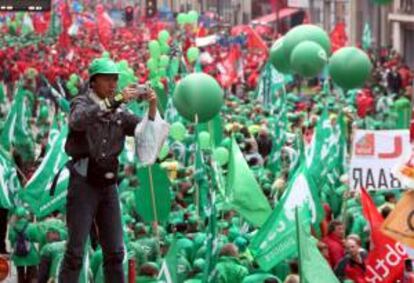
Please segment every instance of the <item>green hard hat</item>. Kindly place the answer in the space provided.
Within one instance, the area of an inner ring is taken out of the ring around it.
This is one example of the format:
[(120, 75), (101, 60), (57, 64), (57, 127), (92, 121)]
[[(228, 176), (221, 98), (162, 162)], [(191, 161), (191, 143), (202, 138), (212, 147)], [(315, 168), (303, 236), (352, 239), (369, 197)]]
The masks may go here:
[(89, 76), (91, 79), (94, 75), (101, 74), (120, 74), (120, 72), (116, 64), (113, 60), (106, 58), (98, 58), (93, 60), (89, 67)]

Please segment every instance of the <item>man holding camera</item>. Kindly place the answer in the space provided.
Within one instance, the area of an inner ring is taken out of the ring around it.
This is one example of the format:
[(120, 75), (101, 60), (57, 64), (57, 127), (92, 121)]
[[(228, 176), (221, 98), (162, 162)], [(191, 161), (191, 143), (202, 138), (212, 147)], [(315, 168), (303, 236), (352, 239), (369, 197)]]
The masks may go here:
[[(78, 282), (84, 256), (85, 247), (93, 220), (97, 224), (100, 243), (102, 247), (104, 258), (104, 268), (105, 282), (124, 283), (124, 274), (122, 264), (124, 257), (124, 251), (120, 208), (116, 184), (118, 168), (118, 156), (123, 149), (126, 136), (132, 136), (141, 119), (120, 107), (122, 103), (135, 99), (140, 99), (142, 93), (135, 88), (128, 87), (120, 94), (116, 94), (119, 72), (116, 65), (112, 60), (105, 58), (94, 59), (89, 68), (89, 76), (90, 88), (88, 92), (75, 98), (71, 104), (71, 110), (69, 118), (69, 132), (64, 151), (72, 158), (68, 165), (70, 175), (67, 199), (67, 215), (68, 237), (67, 246), (59, 277), (59, 283), (74, 283)], [(154, 91), (148, 90), (145, 95), (149, 105), (148, 117), (150, 122), (155, 120), (157, 100)]]

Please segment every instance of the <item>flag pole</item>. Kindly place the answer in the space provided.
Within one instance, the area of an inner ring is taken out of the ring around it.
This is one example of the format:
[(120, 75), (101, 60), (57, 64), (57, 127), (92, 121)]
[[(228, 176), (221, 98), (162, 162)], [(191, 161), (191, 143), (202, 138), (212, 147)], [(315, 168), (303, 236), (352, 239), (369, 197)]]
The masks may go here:
[(148, 172), (149, 176), (151, 197), (154, 220), (152, 224), (154, 229), (154, 233), (156, 237), (158, 240), (158, 246), (159, 244), (159, 240), (160, 240), (159, 236), (158, 225), (158, 217), (156, 207), (155, 194), (154, 189), (154, 185), (151, 166), (148, 167)]
[(299, 208), (297, 207), (295, 207), (296, 233), (297, 242), (297, 246), (299, 262), (298, 266), (299, 270), (299, 275), (300, 283), (305, 283), (304, 276), (303, 278), (302, 272), (303, 268), (300, 263), (301, 261), (301, 252), (300, 245), (301, 245), (300, 241), (300, 237), (299, 224), (300, 226), (299, 219)]
[[(199, 196), (200, 194), (199, 187), (196, 181), (195, 180), (195, 175), (197, 174), (193, 174), (194, 181), (195, 187), (195, 197), (196, 211), (197, 221), (199, 221), (200, 217), (200, 205)], [(197, 130), (198, 122), (198, 114), (195, 114), (194, 118), (195, 124), (196, 139), (195, 141), (196, 151), (196, 155), (197, 153), (197, 148), (199, 147), (198, 142), (198, 128)], [(196, 160), (197, 156), (195, 156), (195, 160)], [(195, 164), (197, 162), (194, 162), (194, 163)]]

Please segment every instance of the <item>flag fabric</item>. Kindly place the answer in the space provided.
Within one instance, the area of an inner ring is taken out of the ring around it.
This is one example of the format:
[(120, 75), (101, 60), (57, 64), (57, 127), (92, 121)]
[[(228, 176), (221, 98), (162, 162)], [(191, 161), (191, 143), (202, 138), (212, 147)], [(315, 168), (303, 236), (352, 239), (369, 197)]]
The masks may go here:
[(232, 207), (244, 218), (251, 224), (259, 227), (263, 225), (271, 213), (271, 208), (268, 202), (247, 163), (235, 139), (233, 137), (232, 142), (226, 185), (227, 189), (230, 193), (229, 198)]
[(158, 277), (159, 282), (166, 283), (173, 283), (177, 282), (177, 251), (176, 240), (174, 239), (171, 244), (169, 248), (168, 252), (163, 260), (160, 271)]
[(383, 219), (369, 194), (365, 189), (361, 189), (361, 201), (363, 214), (369, 224), (371, 233), (370, 234), (371, 238), (370, 245), (372, 247), (368, 255), (366, 262), (366, 269), (365, 280), (368, 282), (381, 282), (388, 283), (395, 282), (402, 278), (404, 270), (404, 262), (407, 257), (406, 251), (402, 245), (384, 234), (381, 230), (381, 226), (383, 222)]
[(217, 228), (217, 224), (216, 201), (216, 197), (215, 192), (211, 186), (210, 186), (208, 207), (207, 211), (208, 221), (206, 240), (205, 244), (207, 249), (206, 250), (206, 259), (205, 268), (203, 274), (203, 278), (202, 282), (213, 283), (217, 282), (217, 273), (216, 266), (218, 258), (218, 253)]
[(59, 7), (61, 22), (61, 28), (62, 28), (58, 41), (61, 46), (66, 48), (67, 47), (71, 45), (70, 37), (69, 36), (68, 31), (70, 27), (72, 24), (72, 16), (70, 12), (70, 9), (68, 4), (64, 2), (62, 2)]
[(50, 12), (47, 12), (43, 13), (37, 13), (33, 15), (33, 25), (34, 29), (37, 34), (44, 34), (48, 29), (50, 21)]
[(393, 239), (402, 243), (414, 249), (414, 235), (413, 218), (412, 208), (414, 201), (414, 191), (406, 191), (393, 210), (387, 217), (383, 222), (381, 231), (385, 234)]
[(105, 49), (109, 49), (109, 44), (111, 40), (112, 34), (113, 21), (112, 20), (107, 13), (108, 12), (104, 12), (97, 15), (97, 21), (98, 35), (100, 42)]
[(223, 122), (220, 113), (219, 113), (212, 119), (205, 123), (201, 123), (197, 125), (197, 131), (200, 132), (204, 131), (209, 132), (213, 145), (216, 147), (220, 146), (223, 139)]
[(332, 47), (332, 52), (334, 52), (339, 49), (346, 46), (348, 39), (346, 32), (346, 26), (344, 22), (338, 22), (333, 29), (330, 34), (331, 43)]
[(207, 175), (207, 171), (205, 162), (203, 154), (200, 148), (200, 146), (196, 145), (194, 168), (194, 177), (196, 189), (196, 206), (198, 210), (198, 215), (203, 219), (207, 214), (208, 203), (209, 181)]
[(14, 164), (10, 155), (0, 146), (0, 207), (3, 208), (9, 209), (13, 208), (16, 203), (15, 195), (21, 190), (21, 187)]
[(269, 270), (285, 259), (295, 255), (297, 250), (295, 220), (295, 210), (297, 206), (308, 210), (310, 218), (306, 218), (306, 222), (311, 223), (316, 227), (320, 222), (323, 217), (323, 209), (317, 193), (317, 189), (312, 179), (308, 174), (306, 167), (303, 163), (298, 169), (291, 180), (285, 193), (277, 204), (272, 213), (265, 223), (254, 237), (250, 245), (250, 249), (260, 267), (265, 271)]
[(25, 13), (23, 18), (22, 25), (22, 29), (21, 31), (22, 35), (26, 35), (34, 32), (34, 27), (32, 19), (29, 13)]
[(66, 124), (61, 130), (59, 134), (51, 133), (49, 141), (51, 144), (49, 150), (42, 162), (26, 185), (24, 190), (21, 191), (19, 195), (21, 199), (27, 203), (35, 215), (39, 217), (44, 216), (53, 211), (61, 209), (65, 206), (66, 202), (67, 189), (69, 176), (69, 172), (67, 170), (63, 170), (60, 174), (54, 196), (50, 196), (50, 189), (55, 176), (68, 160), (68, 157), (63, 149), (65, 144), (68, 130)]
[(372, 35), (371, 28), (368, 22), (366, 22), (364, 28), (362, 38), (362, 46), (364, 50), (367, 50), (371, 48), (372, 44)]
[(30, 93), (23, 88), (19, 82), (14, 98), (14, 99), (2, 130), (0, 138), (0, 143), (8, 152), (13, 146), (18, 153), (19, 153), (23, 160), (33, 160), (34, 156), (34, 141), (29, 125), (30, 112), (27, 108), (27, 98)]
[(299, 209), (297, 207), (296, 212), (296, 222), (297, 240), (297, 244), (299, 259), (300, 276), (301, 282), (312, 283), (339, 283), (339, 281), (336, 277), (327, 261), (321, 254), (316, 246), (317, 240), (312, 238), (312, 237), (309, 233), (309, 225), (303, 224), (307, 222), (302, 221), (302, 217)]

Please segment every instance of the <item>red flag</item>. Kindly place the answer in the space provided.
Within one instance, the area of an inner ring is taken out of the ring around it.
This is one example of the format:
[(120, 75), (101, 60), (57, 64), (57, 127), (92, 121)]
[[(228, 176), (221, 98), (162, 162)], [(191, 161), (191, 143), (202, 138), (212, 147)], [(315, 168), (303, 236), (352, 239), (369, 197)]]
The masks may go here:
[(363, 214), (369, 223), (371, 232), (371, 248), (366, 263), (366, 267), (365, 278), (366, 282), (393, 283), (402, 278), (404, 270), (404, 262), (407, 257), (406, 251), (402, 245), (388, 237), (381, 232), (381, 226), (383, 221), (382, 217), (370, 196), (365, 189), (361, 189), (361, 202), (363, 210)]
[(69, 7), (65, 2), (62, 2), (61, 6), (60, 7), (61, 21), (62, 31), (59, 37), (59, 44), (62, 46), (69, 46), (70, 44), (70, 38), (68, 34), (68, 30), (69, 28), (72, 24), (72, 19)]
[(335, 52), (336, 50), (341, 48), (345, 46), (348, 40), (345, 29), (346, 28), (345, 23), (341, 22), (339, 23), (337, 23), (332, 31), (331, 30), (330, 36), (332, 47), (332, 52)]
[(240, 57), (240, 51), (237, 47), (233, 46), (232, 46), (228, 55), (219, 65), (218, 63), (218, 68), (220, 73), (218, 77), (218, 80), (223, 87), (226, 88), (237, 82), (237, 77), (238, 77), (236, 64)]
[(97, 22), (98, 34), (100, 42), (105, 48), (106, 49), (108, 49), (112, 34), (113, 21), (105, 11), (103, 6), (100, 3), (96, 8), (97, 18)]
[(268, 52), (268, 48), (266, 43), (260, 36), (251, 26), (245, 25), (238, 25), (240, 26), (233, 27), (231, 31), (231, 33), (233, 36), (242, 34), (243, 32), (246, 36), (247, 40), (247, 47), (250, 49), (259, 49), (267, 53)]
[(37, 34), (43, 34), (48, 30), (50, 19), (50, 12), (45, 12), (47, 13), (36, 13), (36, 14), (32, 16), (33, 25), (34, 29)]

